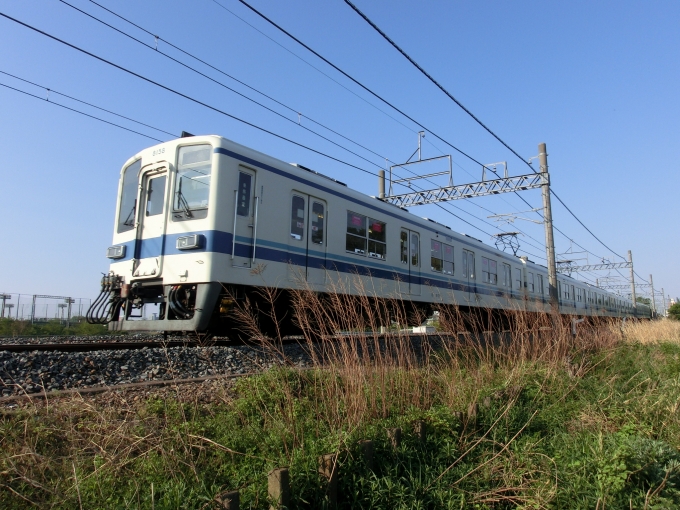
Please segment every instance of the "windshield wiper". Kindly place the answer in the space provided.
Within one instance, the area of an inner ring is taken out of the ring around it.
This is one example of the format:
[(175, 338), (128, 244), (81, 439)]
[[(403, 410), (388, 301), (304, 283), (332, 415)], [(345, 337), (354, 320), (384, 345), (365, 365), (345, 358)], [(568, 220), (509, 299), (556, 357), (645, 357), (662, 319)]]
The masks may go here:
[(135, 202), (131, 210), (126, 219), (123, 223), (123, 225), (128, 226), (134, 226), (134, 218), (136, 210), (136, 205), (137, 201), (135, 199)]
[(183, 177), (180, 178), (178, 189), (176, 193), (177, 201), (177, 205), (182, 207), (184, 211), (186, 217), (189, 218), (193, 217), (187, 201), (184, 196), (182, 192), (182, 181)]

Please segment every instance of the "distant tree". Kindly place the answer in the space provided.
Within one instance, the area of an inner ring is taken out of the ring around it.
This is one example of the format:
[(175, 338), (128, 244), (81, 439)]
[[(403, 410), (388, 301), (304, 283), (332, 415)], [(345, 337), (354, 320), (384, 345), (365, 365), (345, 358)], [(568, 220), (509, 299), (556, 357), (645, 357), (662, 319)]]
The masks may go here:
[(680, 302), (677, 302), (671, 306), (668, 310), (668, 317), (675, 320), (680, 320)]
[(647, 305), (651, 305), (651, 300), (650, 298), (638, 297), (636, 298), (636, 302), (641, 303)]

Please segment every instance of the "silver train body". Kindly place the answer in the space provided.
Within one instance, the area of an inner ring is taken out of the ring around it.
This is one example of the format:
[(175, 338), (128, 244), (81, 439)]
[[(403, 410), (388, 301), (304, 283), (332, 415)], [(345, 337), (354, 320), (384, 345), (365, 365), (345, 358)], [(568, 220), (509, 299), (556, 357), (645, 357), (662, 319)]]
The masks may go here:
[[(349, 293), (370, 292), (379, 297), (397, 298), (433, 309), (442, 304), (456, 304), (460, 307), (549, 312), (547, 269), (524, 258), (513, 257), (464, 234), (454, 233), (450, 228), (351, 189), (338, 181), (298, 165), (286, 163), (218, 136), (197, 136), (179, 139), (147, 148), (128, 160), (121, 171), (112, 245), (106, 255), (111, 259), (110, 274), (103, 281), (102, 298), (96, 302), (88, 316), (95, 322), (108, 323), (111, 330), (204, 331), (218, 322), (229, 322), (233, 298), (265, 286), (284, 290), (305, 286), (321, 293), (340, 288)], [(566, 276), (559, 276), (560, 313), (578, 316), (650, 317), (651, 309)], [(157, 307), (152, 317), (139, 313), (147, 304)]]

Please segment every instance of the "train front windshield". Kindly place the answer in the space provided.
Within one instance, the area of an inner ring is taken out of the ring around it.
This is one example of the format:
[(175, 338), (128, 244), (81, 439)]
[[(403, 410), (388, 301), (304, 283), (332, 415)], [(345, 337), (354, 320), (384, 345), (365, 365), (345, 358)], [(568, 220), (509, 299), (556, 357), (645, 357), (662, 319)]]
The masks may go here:
[(177, 220), (179, 216), (185, 219), (200, 215), (200, 211), (207, 211), (208, 206), (211, 175), (211, 163), (212, 147), (208, 145), (198, 145), (194, 146), (181, 147), (179, 151), (173, 203), (173, 215)]

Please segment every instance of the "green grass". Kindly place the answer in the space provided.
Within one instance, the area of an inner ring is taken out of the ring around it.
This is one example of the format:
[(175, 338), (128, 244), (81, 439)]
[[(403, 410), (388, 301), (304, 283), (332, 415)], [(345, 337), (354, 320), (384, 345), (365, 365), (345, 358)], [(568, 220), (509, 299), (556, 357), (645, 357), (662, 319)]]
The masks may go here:
[(32, 324), (28, 321), (4, 318), (0, 320), (0, 336), (14, 337), (19, 336), (60, 336), (73, 335), (77, 336), (90, 335), (103, 335), (110, 334), (105, 325), (89, 324), (82, 318), (74, 318), (68, 327), (59, 320), (53, 320), (43, 323)]
[[(526, 362), (519, 366), (502, 366), (479, 360), (463, 368), (447, 364), (416, 369), (304, 371), (281, 370), (237, 381), (235, 387), (220, 393), (224, 400), (203, 404), (180, 398), (152, 398), (138, 405), (85, 405), (77, 399), (5, 413), (0, 419), (0, 507), (10, 509), (36, 505), (57, 508), (210, 508), (215, 495), (222, 491), (240, 489), (242, 508), (268, 508), (266, 473), (274, 467), (289, 466), (293, 508), (328, 508), (323, 479), (317, 474), (318, 456), (337, 452), (339, 467), (339, 503), (342, 508), (416, 509), (421, 508), (672, 508), (680, 506), (680, 347), (676, 344), (621, 344), (613, 348), (578, 356), (575, 377), (557, 363)], [(357, 442), (363, 438), (375, 440), (375, 470), (367, 471)], [(491, 395), (490, 407), (481, 406), (476, 423), (461, 421), (458, 411), (466, 412), (471, 401), (481, 401)], [(395, 451), (388, 442), (386, 428), (403, 428), (403, 444)], [(413, 421), (421, 419), (427, 422), (428, 441), (421, 445), (413, 432)]]

